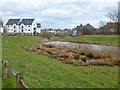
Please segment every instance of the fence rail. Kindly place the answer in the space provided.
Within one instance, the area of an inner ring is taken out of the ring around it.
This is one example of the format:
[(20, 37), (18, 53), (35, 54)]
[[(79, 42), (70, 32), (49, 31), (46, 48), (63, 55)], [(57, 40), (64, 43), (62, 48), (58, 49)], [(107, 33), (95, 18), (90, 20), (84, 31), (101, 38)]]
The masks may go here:
[(2, 61), (3, 65), (3, 77), (6, 78), (8, 77), (8, 69), (11, 71), (16, 78), (17, 82), (17, 87), (20, 88), (25, 88), (29, 90), (29, 88), (25, 85), (24, 80), (24, 73), (18, 73), (13, 67), (8, 65), (8, 60), (1, 60), (0, 61)]

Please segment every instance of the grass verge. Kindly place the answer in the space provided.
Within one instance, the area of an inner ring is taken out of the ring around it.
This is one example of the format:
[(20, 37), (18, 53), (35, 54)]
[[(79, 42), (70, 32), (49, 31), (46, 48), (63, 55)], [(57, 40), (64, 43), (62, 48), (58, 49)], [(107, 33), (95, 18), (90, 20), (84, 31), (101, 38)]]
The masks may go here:
[(118, 35), (82, 35), (84, 36), (70, 37), (58, 38), (55, 40), (66, 41), (75, 41), (78, 42), (76, 41), (81, 42), (87, 42), (92, 43), (105, 44), (109, 44), (118, 45)]

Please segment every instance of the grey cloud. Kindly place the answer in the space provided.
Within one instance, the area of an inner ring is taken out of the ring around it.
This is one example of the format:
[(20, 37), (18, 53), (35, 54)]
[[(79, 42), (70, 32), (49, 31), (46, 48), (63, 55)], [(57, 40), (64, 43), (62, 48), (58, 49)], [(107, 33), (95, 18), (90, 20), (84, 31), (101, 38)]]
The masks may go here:
[[(78, 24), (82, 23), (84, 24), (89, 23), (97, 27), (100, 20), (107, 20), (107, 16), (106, 18), (105, 15), (108, 11), (113, 10), (116, 8), (117, 3), (109, 3), (109, 1), (106, 5), (106, 3), (86, 2), (62, 2), (58, 3), (54, 2), (55, 3), (51, 2), (47, 3), (48, 2), (43, 3), (35, 2), (34, 3), (30, 2), (31, 3), (27, 2), (18, 3), (16, 2), (6, 2), (5, 4), (4, 2), (2, 6), (7, 6), (2, 8), (3, 19), (5, 23), (9, 18), (40, 18), (42, 24), (42, 28), (50, 28), (48, 27), (55, 28), (66, 28), (66, 27), (70, 28), (74, 28), (73, 25), (80, 25)], [(113, 5), (115, 6), (112, 6)]]

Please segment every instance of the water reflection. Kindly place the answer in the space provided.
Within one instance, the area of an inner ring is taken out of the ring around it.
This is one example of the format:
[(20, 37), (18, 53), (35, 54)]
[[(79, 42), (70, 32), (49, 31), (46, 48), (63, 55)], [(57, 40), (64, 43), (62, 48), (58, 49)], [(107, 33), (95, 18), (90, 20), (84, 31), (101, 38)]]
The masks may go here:
[(70, 48), (77, 48), (88, 49), (92, 49), (99, 50), (108, 51), (117, 52), (118, 51), (118, 47), (114, 46), (108, 46), (102, 45), (88, 44), (76, 43), (68, 42), (56, 41), (52, 41), (50, 42), (46, 42), (43, 44), (47, 44), (58, 45), (63, 46), (64, 45)]

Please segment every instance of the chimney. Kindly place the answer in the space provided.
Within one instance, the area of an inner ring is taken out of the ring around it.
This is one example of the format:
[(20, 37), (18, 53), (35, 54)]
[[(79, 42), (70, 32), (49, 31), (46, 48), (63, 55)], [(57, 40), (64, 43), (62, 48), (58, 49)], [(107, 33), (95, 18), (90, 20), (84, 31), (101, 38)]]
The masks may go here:
[(80, 24), (80, 31), (82, 31), (82, 24)]

